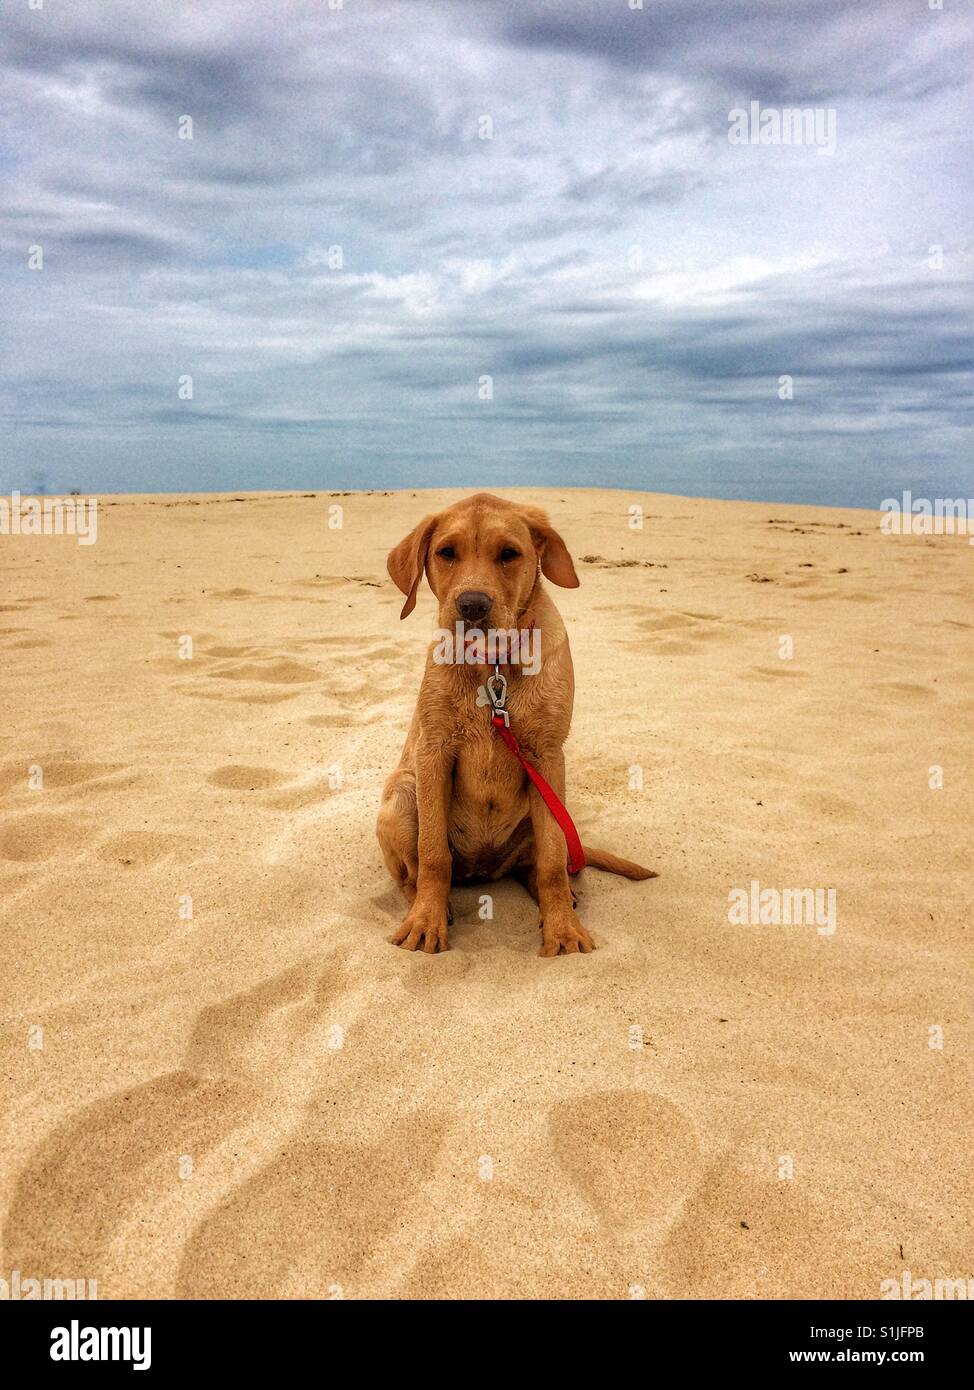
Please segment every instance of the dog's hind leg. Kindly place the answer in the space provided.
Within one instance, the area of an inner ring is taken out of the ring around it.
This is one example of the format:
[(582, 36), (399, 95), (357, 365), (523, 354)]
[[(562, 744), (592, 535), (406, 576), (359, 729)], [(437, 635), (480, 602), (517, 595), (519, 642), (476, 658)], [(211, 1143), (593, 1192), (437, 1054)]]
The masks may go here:
[(376, 825), (376, 832), (388, 870), (395, 883), (401, 888), (408, 904), (412, 904), (415, 899), (418, 867), (418, 819), (415, 776), (407, 768), (399, 768), (386, 782)]
[[(537, 874), (535, 864), (532, 862), (515, 867), (511, 872), (511, 876), (524, 887), (535, 903), (540, 907), (537, 882)], [(573, 909), (577, 908), (577, 896), (570, 884), (570, 889)]]

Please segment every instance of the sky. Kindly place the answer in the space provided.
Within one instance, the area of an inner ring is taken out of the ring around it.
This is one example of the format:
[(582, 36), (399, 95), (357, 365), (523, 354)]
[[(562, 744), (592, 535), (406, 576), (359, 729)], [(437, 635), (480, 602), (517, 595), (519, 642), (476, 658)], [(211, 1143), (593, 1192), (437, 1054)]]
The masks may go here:
[[(974, 232), (974, 2), (960, 0), (761, 0), (333, 0), (4, 0), (0, 14), (0, 296), (0, 490), (102, 492), (597, 485), (697, 495), (872, 507), (908, 488), (917, 496), (974, 496), (971, 456)], [(757, 102), (769, 123), (783, 107), (817, 110), (835, 145), (732, 142), (733, 112)]]

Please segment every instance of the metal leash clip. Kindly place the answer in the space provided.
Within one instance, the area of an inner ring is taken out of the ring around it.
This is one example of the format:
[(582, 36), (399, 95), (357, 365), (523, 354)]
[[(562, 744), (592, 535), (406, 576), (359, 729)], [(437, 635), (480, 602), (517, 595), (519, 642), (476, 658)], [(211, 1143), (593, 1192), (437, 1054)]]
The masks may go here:
[(484, 686), (478, 687), (477, 706), (491, 706), (492, 716), (501, 716), (506, 728), (510, 728), (510, 717), (506, 708), (507, 690), (507, 680), (501, 671), (499, 665), (495, 665), (493, 675), (487, 678)]

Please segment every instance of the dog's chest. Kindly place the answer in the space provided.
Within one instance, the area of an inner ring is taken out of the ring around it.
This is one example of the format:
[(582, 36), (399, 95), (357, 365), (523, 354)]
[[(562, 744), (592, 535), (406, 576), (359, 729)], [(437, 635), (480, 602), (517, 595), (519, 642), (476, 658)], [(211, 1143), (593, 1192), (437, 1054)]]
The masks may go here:
[(482, 735), (471, 737), (459, 750), (455, 761), (450, 813), (450, 842), (455, 851), (465, 858), (476, 859), (486, 852), (497, 851), (506, 845), (529, 813), (529, 802), (523, 770), (488, 724)]

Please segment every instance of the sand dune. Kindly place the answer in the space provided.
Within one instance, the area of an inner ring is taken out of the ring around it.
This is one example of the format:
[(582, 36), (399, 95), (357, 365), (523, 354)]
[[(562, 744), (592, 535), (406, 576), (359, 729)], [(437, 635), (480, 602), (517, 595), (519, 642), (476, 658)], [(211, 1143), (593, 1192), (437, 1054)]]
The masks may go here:
[[(383, 564), (391, 544), (452, 493), (103, 499), (96, 546), (61, 538), (0, 538), (3, 719), (0, 741), (3, 1111), (1, 1275), (97, 1279), (101, 1297), (546, 1298), (876, 1296), (885, 1277), (974, 1276), (969, 1168), (972, 1020), (970, 917), (972, 551), (962, 537), (883, 537), (872, 513), (584, 490), (524, 491), (550, 510), (576, 557), (582, 588), (555, 594), (572, 636), (578, 691), (569, 755), (569, 800), (584, 839), (652, 864), (662, 877), (638, 885), (587, 871), (578, 906), (598, 948), (592, 956), (540, 960), (533, 904), (513, 882), (496, 888), (493, 921), (478, 919), (478, 888), (457, 892), (450, 953), (415, 957), (385, 942), (401, 912), (372, 833), (381, 782), (399, 756), (435, 611), (427, 591), (407, 623)], [(728, 891), (755, 881), (778, 888), (836, 889), (836, 928), (728, 923)], [(626, 525), (631, 502), (647, 509), (643, 531)]]

